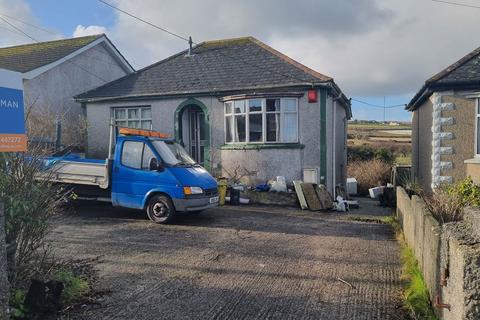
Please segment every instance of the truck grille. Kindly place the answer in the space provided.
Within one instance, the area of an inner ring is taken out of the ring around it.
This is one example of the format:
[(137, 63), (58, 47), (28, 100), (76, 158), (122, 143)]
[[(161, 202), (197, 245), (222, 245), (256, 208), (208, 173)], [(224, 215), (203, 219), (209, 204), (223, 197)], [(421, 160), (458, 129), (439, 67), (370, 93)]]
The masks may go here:
[(212, 189), (208, 189), (204, 190), (204, 195), (208, 197), (213, 197), (218, 195), (218, 191), (217, 188), (210, 188)]

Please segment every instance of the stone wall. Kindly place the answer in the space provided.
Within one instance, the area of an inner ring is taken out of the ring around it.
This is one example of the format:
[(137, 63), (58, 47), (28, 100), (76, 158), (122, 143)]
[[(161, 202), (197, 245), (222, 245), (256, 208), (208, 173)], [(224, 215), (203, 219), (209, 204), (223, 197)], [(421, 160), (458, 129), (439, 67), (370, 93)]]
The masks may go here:
[[(464, 221), (440, 225), (426, 208), (423, 200), (416, 196), (409, 197), (403, 188), (397, 187), (397, 216), (403, 229), (406, 243), (412, 249), (422, 271), (428, 291), (436, 313), (441, 319), (448, 320), (466, 319), (467, 320), (480, 319), (480, 209), (466, 209)], [(443, 308), (435, 302), (444, 304)]]

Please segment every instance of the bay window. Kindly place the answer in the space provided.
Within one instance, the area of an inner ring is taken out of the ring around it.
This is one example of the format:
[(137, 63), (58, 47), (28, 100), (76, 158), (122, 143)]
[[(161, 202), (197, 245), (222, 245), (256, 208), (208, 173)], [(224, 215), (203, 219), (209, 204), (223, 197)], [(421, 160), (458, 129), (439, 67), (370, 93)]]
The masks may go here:
[(225, 102), (225, 143), (265, 143), (288, 142), (298, 142), (298, 102), (297, 98), (257, 98), (253, 99), (238, 100)]

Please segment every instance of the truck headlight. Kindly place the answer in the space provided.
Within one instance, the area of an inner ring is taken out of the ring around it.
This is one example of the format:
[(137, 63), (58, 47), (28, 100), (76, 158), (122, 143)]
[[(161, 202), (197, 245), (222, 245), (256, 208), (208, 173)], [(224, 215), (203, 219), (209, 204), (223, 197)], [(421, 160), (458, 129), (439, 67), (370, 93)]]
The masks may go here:
[(185, 195), (191, 195), (202, 194), (203, 192), (202, 188), (198, 187), (184, 187), (183, 190)]

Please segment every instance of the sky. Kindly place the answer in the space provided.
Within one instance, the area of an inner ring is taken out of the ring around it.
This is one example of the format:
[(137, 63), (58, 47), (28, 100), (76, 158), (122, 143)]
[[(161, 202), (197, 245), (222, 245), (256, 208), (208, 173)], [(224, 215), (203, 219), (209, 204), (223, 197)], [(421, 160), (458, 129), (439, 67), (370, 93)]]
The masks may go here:
[[(104, 0), (120, 8), (185, 37), (192, 36), (194, 42), (244, 36), (253, 36), (302, 63), (333, 78), (347, 96), (352, 98), (353, 119), (384, 120), (384, 109), (354, 101), (359, 100), (378, 106), (391, 106), (407, 103), (427, 79), (479, 46), (480, 41), (475, 40), (480, 30), (478, 19), (480, 9), (450, 5), (430, 0), (261, 0), (202, 0)], [(136, 69), (158, 61), (187, 48), (186, 42), (136, 20), (111, 8), (97, 0), (0, 0), (0, 16), (36, 39), (42, 41), (100, 33), (105, 33)], [(0, 20), (0, 47), (33, 42), (4, 21)], [(412, 116), (401, 107), (386, 109), (385, 120), (409, 121)], [(474, 6), (480, 6), (480, 0), (451, 0)], [(31, 24), (46, 30), (40, 30), (27, 24)]]

